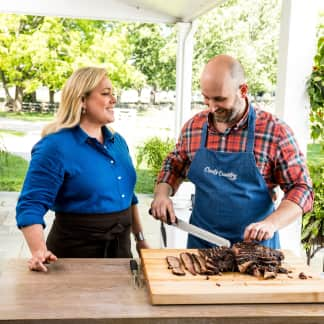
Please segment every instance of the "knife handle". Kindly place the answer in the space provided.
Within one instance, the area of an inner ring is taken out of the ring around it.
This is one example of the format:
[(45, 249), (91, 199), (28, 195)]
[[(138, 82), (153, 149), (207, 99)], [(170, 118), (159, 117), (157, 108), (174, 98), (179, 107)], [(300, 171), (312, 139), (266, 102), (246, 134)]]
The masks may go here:
[(132, 272), (137, 271), (138, 271), (138, 265), (136, 260), (132, 259), (130, 261), (130, 268)]
[[(167, 211), (167, 219), (166, 223), (169, 225), (170, 225), (174, 224), (171, 222), (169, 211), (167, 209), (166, 213)], [(148, 212), (149, 212), (150, 215), (152, 215), (152, 212), (151, 207)], [(177, 223), (177, 218), (176, 216), (175, 223)]]

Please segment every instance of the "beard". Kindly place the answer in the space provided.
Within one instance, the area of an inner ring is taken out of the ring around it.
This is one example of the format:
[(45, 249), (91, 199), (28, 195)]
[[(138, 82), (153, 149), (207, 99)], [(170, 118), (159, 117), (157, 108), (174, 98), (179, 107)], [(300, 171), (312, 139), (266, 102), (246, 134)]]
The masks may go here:
[(218, 107), (213, 113), (213, 120), (214, 122), (225, 123), (232, 123), (237, 122), (240, 117), (241, 117), (241, 113), (244, 109), (244, 106), (237, 96), (234, 103), (231, 107), (222, 108), (224, 107)]

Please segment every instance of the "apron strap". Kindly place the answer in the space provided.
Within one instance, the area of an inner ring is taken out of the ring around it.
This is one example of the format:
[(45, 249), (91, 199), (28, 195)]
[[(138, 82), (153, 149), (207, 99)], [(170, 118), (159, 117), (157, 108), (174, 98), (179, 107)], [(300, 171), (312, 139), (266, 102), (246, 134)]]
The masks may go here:
[(250, 104), (249, 108), (248, 123), (248, 132), (247, 141), (246, 152), (250, 152), (253, 153), (254, 145), (255, 136), (254, 138), (255, 128), (255, 111), (252, 105)]
[(204, 148), (206, 147), (207, 137), (207, 132), (208, 122), (205, 122), (203, 126), (202, 133), (201, 137), (200, 148)]

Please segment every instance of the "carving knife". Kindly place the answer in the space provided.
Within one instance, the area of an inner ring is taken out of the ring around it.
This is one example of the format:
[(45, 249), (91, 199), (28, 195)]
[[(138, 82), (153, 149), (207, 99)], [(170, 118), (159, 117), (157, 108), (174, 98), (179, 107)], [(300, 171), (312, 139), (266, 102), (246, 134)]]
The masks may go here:
[[(231, 245), (230, 241), (222, 237), (212, 233), (195, 225), (187, 223), (179, 218), (176, 217), (176, 221), (175, 223), (171, 223), (170, 218), (168, 213), (167, 215), (167, 224), (171, 226), (175, 226), (175, 227), (184, 231), (192, 235), (209, 242), (217, 245), (220, 246), (230, 247)], [(151, 208), (148, 213), (152, 215), (152, 213)], [(161, 224), (161, 232), (162, 230), (163, 224)], [(166, 238), (165, 241), (163, 236), (163, 238), (163, 242), (164, 240), (166, 244)], [(164, 231), (165, 233), (165, 228)]]
[(192, 235), (209, 242), (217, 245), (220, 246), (230, 247), (231, 245), (230, 241), (222, 237), (212, 233), (199, 227), (192, 224), (190, 224), (178, 218), (176, 218), (176, 222), (174, 223), (170, 223), (169, 225), (173, 226), (187, 232)]

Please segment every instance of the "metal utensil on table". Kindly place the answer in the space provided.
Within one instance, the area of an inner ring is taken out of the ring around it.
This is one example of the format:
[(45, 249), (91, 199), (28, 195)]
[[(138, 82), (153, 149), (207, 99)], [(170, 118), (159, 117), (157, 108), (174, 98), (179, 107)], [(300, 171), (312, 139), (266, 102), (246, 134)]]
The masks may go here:
[[(190, 224), (176, 217), (176, 221), (175, 223), (171, 223), (170, 216), (168, 212), (167, 213), (167, 224), (173, 226), (201, 239), (217, 245), (220, 246), (230, 247), (231, 245), (230, 241), (222, 237), (212, 233), (199, 227), (192, 224)], [(165, 238), (163, 237), (165, 230), (163, 223), (162, 221), (161, 224), (161, 230), (162, 238), (165, 243), (165, 247), (167, 242), (166, 237), (166, 232), (165, 234)], [(152, 212), (150, 208), (149, 212), (152, 216)]]
[(140, 282), (138, 268), (138, 264), (136, 260), (134, 259), (130, 259), (130, 268), (132, 276), (132, 284), (134, 288), (139, 287), (140, 287)]

